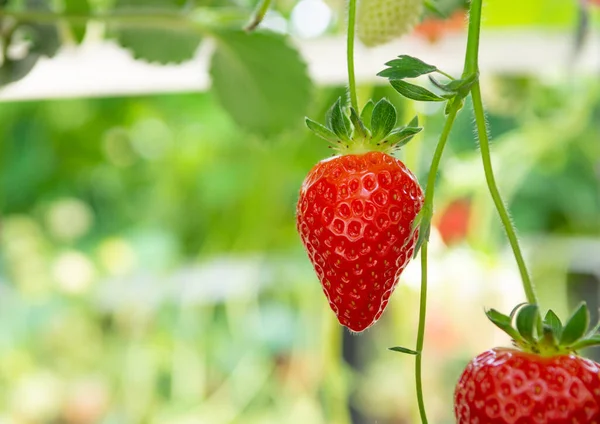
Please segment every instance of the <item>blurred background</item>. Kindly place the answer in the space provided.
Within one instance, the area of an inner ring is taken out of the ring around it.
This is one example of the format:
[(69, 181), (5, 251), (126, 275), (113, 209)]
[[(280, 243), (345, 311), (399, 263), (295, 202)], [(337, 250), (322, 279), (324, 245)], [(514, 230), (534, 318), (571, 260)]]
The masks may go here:
[[(343, 2), (314, 0), (278, 1), (264, 25), (284, 35), (246, 44), (234, 32), (188, 43), (189, 52), (176, 57), (175, 41), (159, 45), (154, 33), (103, 32), (97, 22), (81, 26), (28, 25), (34, 34), (25, 57), (4, 51), (0, 113), (0, 424), (85, 423), (401, 424), (418, 422), (414, 386), (414, 358), (386, 350), (392, 345), (415, 346), (420, 275), (418, 259), (407, 268), (380, 322), (360, 336), (344, 331), (330, 311), (295, 229), (295, 203), (301, 182), (314, 163), (331, 154), (326, 145), (301, 127), (304, 114), (320, 121), (331, 103), (345, 91)], [(600, 75), (599, 8), (593, 2), (489, 0), (485, 6), (482, 48), (482, 85), (493, 141), (493, 158), (499, 184), (517, 227), (543, 305), (566, 319), (572, 306), (585, 299), (597, 319), (600, 277)], [(452, 424), (452, 389), (465, 364), (479, 352), (510, 341), (485, 320), (483, 309), (493, 307), (507, 312), (524, 299), (518, 272), (487, 191), (473, 129), (471, 106), (467, 104), (454, 127), (440, 174), (430, 252), (430, 293), (424, 361), (426, 401), (431, 423)], [(394, 55), (412, 53), (457, 75), (462, 68), (465, 40), (464, 3), (440, 3), (447, 20), (428, 14), (412, 34), (374, 50), (357, 47), (360, 99), (389, 97), (406, 123), (417, 112), (426, 130), (397, 155), (424, 181), (444, 118), (438, 105), (408, 103), (374, 76)], [(111, 6), (65, 1), (63, 13), (86, 13)], [(253, 3), (233, 2), (247, 20)], [(266, 107), (251, 103), (257, 92), (272, 100)], [(4, 46), (12, 46), (14, 32), (1, 32)], [(278, 92), (267, 90), (259, 76), (265, 73)], [(3, 28), (21, 28), (0, 12)], [(6, 9), (24, 13), (36, 2)], [(56, 36), (56, 49), (46, 44)]]

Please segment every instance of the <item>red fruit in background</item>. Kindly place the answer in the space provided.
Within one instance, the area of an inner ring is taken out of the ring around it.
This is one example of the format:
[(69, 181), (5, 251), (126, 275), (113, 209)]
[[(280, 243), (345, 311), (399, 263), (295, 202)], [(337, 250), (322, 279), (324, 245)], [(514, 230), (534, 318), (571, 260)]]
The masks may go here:
[(459, 199), (449, 204), (441, 213), (437, 223), (437, 228), (445, 244), (449, 245), (455, 243), (462, 241), (466, 236), (468, 232), (469, 223), (471, 211), (471, 202), (467, 199)]
[(546, 357), (512, 349), (499, 348), (485, 352), (471, 361), (462, 375), (455, 393), (455, 413), (458, 424), (484, 423), (489, 424), (600, 424), (600, 366), (593, 361), (579, 357), (574, 354)]
[(423, 193), (415, 177), (401, 161), (383, 152), (372, 151), (364, 154), (347, 154), (320, 161), (310, 172), (303, 182), (297, 207), (297, 228), (331, 307), (341, 324), (356, 332), (363, 331), (378, 320), (383, 312), (403, 270), (413, 255), (418, 233), (410, 229), (423, 204)]
[(415, 35), (425, 38), (431, 43), (435, 43), (441, 39), (445, 35), (462, 31), (466, 26), (467, 21), (466, 16), (467, 12), (464, 10), (460, 10), (453, 13), (450, 17), (446, 19), (428, 18), (424, 20), (416, 26), (414, 31)]

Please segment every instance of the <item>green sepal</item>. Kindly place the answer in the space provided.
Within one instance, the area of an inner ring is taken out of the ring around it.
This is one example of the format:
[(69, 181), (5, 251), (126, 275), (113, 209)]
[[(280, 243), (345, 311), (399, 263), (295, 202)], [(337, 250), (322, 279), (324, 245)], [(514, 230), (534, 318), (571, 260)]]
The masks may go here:
[(327, 114), (327, 125), (337, 136), (341, 140), (347, 142), (351, 141), (351, 136), (352, 132), (350, 120), (346, 115), (343, 110), (341, 102), (341, 98), (338, 98), (334, 104), (330, 109)]
[(597, 334), (600, 329), (600, 321), (598, 322), (597, 322), (595, 326), (588, 332), (584, 338), (588, 338), (593, 336)]
[(403, 127), (392, 130), (385, 140), (388, 144), (399, 148), (407, 144), (417, 134), (424, 129), (421, 127), (415, 127), (409, 126), (407, 127)]
[(373, 111), (375, 104), (370, 98), (369, 100), (364, 106), (360, 115), (360, 118), (364, 125), (370, 130), (372, 129), (371, 126), (371, 122)]
[(438, 71), (437, 67), (426, 63), (417, 58), (406, 55), (402, 55), (384, 64), (389, 67), (378, 73), (377, 76), (387, 78), (391, 80), (395, 80), (407, 78), (414, 78), (418, 76)]
[(548, 310), (544, 318), (543, 325), (548, 327), (551, 329), (554, 336), (557, 342), (561, 339), (563, 328), (562, 324), (559, 318), (552, 310)]
[(418, 355), (421, 353), (420, 352), (410, 349), (404, 347), (396, 346), (397, 347), (392, 347), (388, 348), (389, 350), (406, 354), (414, 355)]
[(558, 340), (551, 326), (544, 324), (542, 326), (542, 335), (541, 342), (546, 346), (558, 346)]
[(512, 326), (512, 320), (510, 316), (505, 315), (494, 309), (490, 309), (484, 312), (489, 320), (495, 325), (510, 336), (516, 344), (520, 344), (523, 340), (521, 336), (517, 330)]
[(411, 121), (407, 124), (407, 127), (417, 127), (419, 126), (419, 122), (418, 115), (415, 115)]
[(516, 326), (519, 333), (527, 342), (534, 345), (536, 341), (535, 336), (535, 329), (537, 322), (539, 318), (539, 310), (537, 305), (533, 304), (528, 304), (520, 309), (516, 317)]
[(600, 344), (600, 334), (597, 334), (590, 337), (586, 337), (578, 341), (570, 347), (574, 350), (578, 350), (589, 347), (595, 346), (599, 346)]
[(306, 116), (305, 121), (307, 126), (314, 134), (327, 141), (333, 144), (339, 143), (339, 139), (335, 133), (328, 128), (317, 122), (310, 119)]
[(521, 303), (520, 303), (514, 307), (509, 315), (511, 319), (512, 320), (516, 315), (519, 310), (524, 306), (528, 304), (527, 302), (523, 302)]
[(577, 309), (565, 324), (560, 339), (560, 344), (564, 346), (568, 346), (574, 343), (583, 337), (588, 328), (590, 320), (589, 312), (586, 304), (582, 302)]
[(372, 142), (376, 143), (385, 138), (393, 129), (396, 124), (397, 118), (397, 113), (395, 108), (387, 99), (383, 98), (374, 106), (371, 119)]
[(394, 80), (390, 80), (390, 83), (397, 92), (403, 96), (413, 100), (420, 101), (445, 101), (446, 99), (437, 95), (426, 89), (422, 87), (412, 84), (406, 82), (402, 80), (396, 79)]
[[(529, 304), (521, 304), (514, 308), (509, 317), (492, 310), (486, 313), (492, 322), (513, 337), (516, 345), (522, 350), (547, 357), (567, 354), (587, 347), (600, 345), (600, 336), (597, 332), (600, 328), (600, 323), (586, 334), (590, 319), (589, 312), (585, 302), (582, 302), (571, 316), (564, 327), (558, 317), (552, 310), (548, 311), (541, 323), (537, 305)], [(515, 327), (510, 324), (516, 320)], [(513, 319), (515, 315), (517, 320)]]
[(354, 132), (353, 136), (357, 136), (365, 139), (370, 136), (370, 131), (366, 128), (364, 124), (353, 107), (350, 107), (350, 119), (354, 128)]

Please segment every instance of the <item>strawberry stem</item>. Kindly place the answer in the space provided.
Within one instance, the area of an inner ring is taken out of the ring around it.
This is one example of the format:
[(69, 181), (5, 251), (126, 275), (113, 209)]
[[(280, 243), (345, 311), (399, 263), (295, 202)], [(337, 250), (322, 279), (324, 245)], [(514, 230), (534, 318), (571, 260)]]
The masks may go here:
[(348, 5), (348, 19), (347, 42), (347, 64), (348, 72), (349, 90), (351, 105), (357, 112), (359, 110), (355, 79), (354, 56), (355, 25), (356, 17), (356, 0), (349, 0)]
[[(481, 154), (487, 185), (514, 254), (518, 266), (527, 300), (531, 304), (538, 304), (538, 300), (523, 257), (518, 241), (515, 229), (498, 189), (495, 179), (490, 156), (489, 140), (487, 124), (483, 107), (479, 79), (472, 84), (471, 91), (473, 106)], [(479, 46), (482, 0), (471, 0), (467, 48), (463, 78), (478, 73), (478, 54)]]
[[(433, 208), (433, 202), (435, 190), (435, 183), (439, 166), (447, 140), (460, 107), (456, 103), (450, 109), (433, 157), (427, 182), (425, 197), (425, 202), (423, 206), (423, 210), (432, 212)], [(416, 347), (416, 352), (423, 352), (427, 307), (427, 297), (428, 275), (427, 271), (428, 247), (428, 241), (426, 236), (421, 247), (421, 284), (419, 320)], [(423, 424), (428, 424), (427, 420), (422, 387), (422, 353), (419, 353), (416, 357), (415, 367), (417, 399), (420, 416)], [(432, 215), (429, 214), (423, 220), (430, 220)], [(429, 227), (421, 225), (421, 231)]]
[(249, 32), (255, 30), (260, 24), (263, 20), (270, 7), (271, 0), (261, 0), (257, 6), (252, 18), (248, 24), (246, 25), (244, 29)]
[(428, 248), (426, 240), (421, 247), (421, 282), (420, 305), (418, 330), (417, 341), (417, 353), (415, 360), (415, 372), (417, 397), (419, 413), (423, 424), (427, 424), (428, 423), (422, 387), (422, 351), (424, 342), (427, 298), (427, 272), (428, 268), (427, 261), (427, 254)]

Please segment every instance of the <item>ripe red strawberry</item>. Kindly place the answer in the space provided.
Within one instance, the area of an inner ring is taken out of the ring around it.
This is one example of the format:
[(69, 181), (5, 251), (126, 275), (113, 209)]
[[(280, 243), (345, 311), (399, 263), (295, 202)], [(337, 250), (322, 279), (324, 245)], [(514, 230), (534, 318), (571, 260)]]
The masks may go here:
[[(341, 324), (356, 332), (362, 331), (377, 321), (383, 312), (402, 272), (414, 253), (417, 232), (412, 230), (412, 225), (423, 204), (423, 193), (415, 177), (401, 161), (388, 154), (391, 149), (388, 145), (397, 142), (400, 131), (404, 131), (403, 142), (420, 130), (416, 127), (405, 127), (395, 132), (391, 130), (395, 121), (395, 110), (392, 126), (381, 132), (377, 117), (384, 106), (389, 112), (388, 103), (384, 101), (373, 108), (372, 119), (358, 131), (360, 124), (353, 110), (355, 126), (354, 131), (343, 143), (333, 132), (337, 129), (334, 122), (328, 139), (338, 145), (342, 154), (319, 162), (309, 173), (302, 185), (297, 208), (297, 228), (331, 307)], [(326, 127), (316, 128), (322, 137)], [(309, 121), (309, 127), (315, 128), (316, 123)]]
[(549, 311), (542, 325), (541, 337), (536, 329), (536, 323), (541, 323), (536, 305), (527, 305), (521, 309), (517, 318), (517, 329), (511, 327), (512, 318), (492, 310), (487, 313), (493, 322), (511, 335), (518, 349), (498, 348), (487, 351), (478, 356), (467, 365), (456, 387), (454, 408), (457, 424), (574, 424), (600, 424), (600, 364), (578, 356), (575, 350), (600, 343), (597, 327), (584, 336), (590, 320), (586, 305), (581, 305), (564, 327), (554, 313)]

